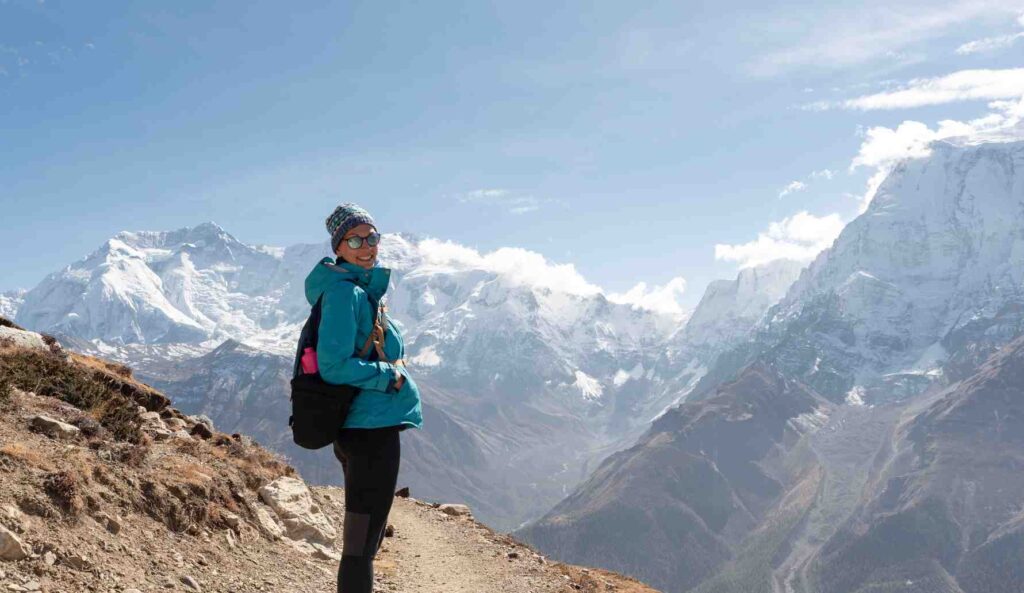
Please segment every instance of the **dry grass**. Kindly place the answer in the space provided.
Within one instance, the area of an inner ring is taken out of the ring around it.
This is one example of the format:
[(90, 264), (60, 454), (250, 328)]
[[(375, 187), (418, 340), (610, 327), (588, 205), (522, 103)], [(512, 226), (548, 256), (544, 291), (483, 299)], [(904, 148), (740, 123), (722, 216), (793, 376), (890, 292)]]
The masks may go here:
[(74, 363), (57, 354), (22, 348), (0, 347), (0, 380), (23, 390), (60, 399), (90, 413), (119, 440), (137, 443), (141, 437), (137, 417), (135, 400), (125, 395), (123, 380), (112, 380), (114, 373), (107, 376)]
[(50, 461), (35, 447), (31, 447), (23, 443), (17, 442), (5, 444), (0, 448), (0, 455), (22, 463), (26, 465), (48, 471), (52, 471), (54, 467)]

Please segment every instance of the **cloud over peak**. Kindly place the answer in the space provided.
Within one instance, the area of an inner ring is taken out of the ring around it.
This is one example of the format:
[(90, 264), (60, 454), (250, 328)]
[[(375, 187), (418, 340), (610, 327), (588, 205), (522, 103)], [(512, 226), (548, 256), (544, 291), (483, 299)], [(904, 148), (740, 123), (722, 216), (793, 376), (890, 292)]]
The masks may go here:
[(805, 211), (801, 211), (780, 221), (770, 223), (768, 229), (760, 233), (755, 240), (741, 244), (715, 244), (715, 259), (736, 262), (743, 268), (758, 266), (779, 259), (790, 259), (800, 261), (807, 261), (812, 259), (825, 248), (829, 247), (845, 226), (838, 213), (819, 217)]

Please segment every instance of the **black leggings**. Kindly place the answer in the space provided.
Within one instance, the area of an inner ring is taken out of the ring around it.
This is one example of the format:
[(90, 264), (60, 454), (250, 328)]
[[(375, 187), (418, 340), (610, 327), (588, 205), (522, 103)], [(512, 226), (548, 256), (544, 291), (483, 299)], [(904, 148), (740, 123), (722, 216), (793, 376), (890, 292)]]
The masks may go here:
[(399, 426), (375, 429), (343, 429), (334, 445), (334, 453), (342, 463), (345, 479), (345, 514), (343, 532), (343, 550), (338, 577), (338, 593), (372, 593), (373, 581), (373, 560), (383, 540), (388, 515), (392, 506), (399, 468), (400, 456)]

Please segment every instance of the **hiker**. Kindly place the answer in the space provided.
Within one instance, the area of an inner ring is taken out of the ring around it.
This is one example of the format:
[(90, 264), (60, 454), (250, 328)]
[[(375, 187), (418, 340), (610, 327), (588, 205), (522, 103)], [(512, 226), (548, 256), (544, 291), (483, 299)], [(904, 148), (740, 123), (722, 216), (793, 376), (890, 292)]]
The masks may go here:
[(400, 331), (387, 316), (383, 298), (389, 285), (390, 269), (377, 266), (378, 247), (381, 237), (370, 214), (358, 205), (348, 203), (338, 206), (326, 221), (336, 259), (323, 258), (305, 280), (306, 298), (312, 306), (322, 297), (317, 363), (323, 382), (336, 385), (351, 385), (359, 389), (334, 444), (334, 451), (343, 466), (345, 493), (345, 513), (343, 533), (343, 550), (338, 577), (338, 593), (371, 593), (373, 582), (373, 560), (382, 542), (396, 487), (400, 458), (400, 430), (421, 425), (422, 417), (419, 391), (403, 363), (404, 345)]

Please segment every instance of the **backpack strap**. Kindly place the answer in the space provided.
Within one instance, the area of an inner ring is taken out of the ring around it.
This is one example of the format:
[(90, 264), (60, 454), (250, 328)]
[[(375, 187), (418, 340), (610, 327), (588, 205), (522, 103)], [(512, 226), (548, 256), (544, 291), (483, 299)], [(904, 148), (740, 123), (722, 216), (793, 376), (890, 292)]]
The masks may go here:
[(385, 303), (381, 302), (377, 304), (373, 328), (358, 356), (361, 358), (366, 358), (373, 347), (376, 351), (379, 361), (404, 365), (405, 363), (400, 359), (392, 361), (385, 356), (383, 348), (385, 343), (387, 322), (386, 315), (387, 307)]

